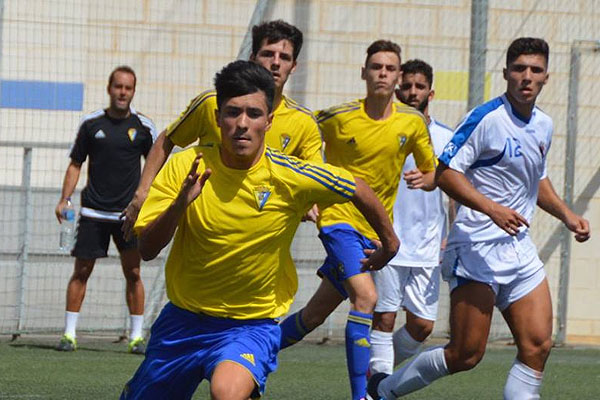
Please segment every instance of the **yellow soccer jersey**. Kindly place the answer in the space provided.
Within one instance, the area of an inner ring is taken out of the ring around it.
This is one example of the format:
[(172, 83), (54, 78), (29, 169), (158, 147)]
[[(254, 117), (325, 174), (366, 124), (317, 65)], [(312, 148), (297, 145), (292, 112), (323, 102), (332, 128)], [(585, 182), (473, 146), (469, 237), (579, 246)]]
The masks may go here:
[(313, 203), (331, 204), (345, 202), (353, 196), (355, 189), (354, 177), (343, 169), (322, 163), (307, 162), (267, 148), (258, 163), (249, 170), (230, 169), (222, 164), (218, 147), (197, 146), (174, 155), (159, 172), (153, 183), (135, 226), (136, 234), (169, 207), (175, 199), (197, 153), (204, 152), (198, 171), (211, 167), (212, 173), (199, 197), (189, 206), (180, 221), (166, 265), (166, 282), (168, 298), (177, 306), (192, 311), (220, 317), (240, 319), (275, 318), (287, 313), (297, 289), (297, 276), (290, 250), (291, 243), (301, 218)]
[[(266, 132), (265, 144), (273, 149), (277, 149), (286, 154), (310, 161), (322, 161), (321, 149), (322, 145), (320, 132), (314, 116), (311, 111), (299, 105), (294, 101), (284, 96), (282, 100), (274, 112), (273, 122), (270, 130)], [(186, 147), (199, 139), (199, 145), (212, 145), (220, 143), (220, 131), (217, 126), (215, 115), (217, 104), (215, 91), (207, 91), (196, 97), (178, 119), (167, 127), (167, 135), (173, 143), (181, 147)]]
[[(422, 114), (413, 108), (399, 103), (394, 103), (392, 113), (387, 119), (379, 121), (371, 119), (364, 110), (364, 98), (319, 112), (317, 116), (325, 144), (325, 158), (328, 163), (348, 170), (355, 176), (363, 179), (375, 192), (391, 218), (399, 181), (407, 154), (412, 153), (420, 170), (425, 173), (435, 169), (435, 157), (426, 123)], [(319, 227), (329, 226), (342, 223), (348, 224), (369, 239), (378, 239), (377, 235), (362, 215), (352, 203), (334, 205), (321, 211)]]

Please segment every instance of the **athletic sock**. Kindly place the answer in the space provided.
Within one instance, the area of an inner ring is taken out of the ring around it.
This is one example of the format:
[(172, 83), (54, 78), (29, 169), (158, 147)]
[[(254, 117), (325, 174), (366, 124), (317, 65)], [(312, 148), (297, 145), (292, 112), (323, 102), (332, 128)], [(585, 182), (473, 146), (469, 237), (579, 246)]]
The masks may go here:
[(367, 314), (352, 310), (349, 313), (345, 333), (346, 352), (347, 364), (353, 400), (359, 400), (366, 396), (366, 388), (367, 380), (366, 376), (369, 365), (370, 349), (369, 336), (369, 332), (372, 322), (372, 314)]
[(143, 315), (130, 315), (130, 331), (129, 340), (131, 340), (136, 339), (142, 337)]
[(74, 338), (76, 337), (76, 329), (79, 312), (72, 312), (66, 311), (65, 314), (65, 330), (64, 334)]
[(393, 336), (394, 362), (394, 366), (398, 365), (418, 352), (422, 343), (414, 339), (407, 330), (405, 324), (402, 328), (395, 332)]
[(370, 375), (378, 373), (384, 373), (391, 375), (393, 371), (394, 361), (394, 353), (393, 332), (385, 332), (375, 329), (371, 331), (370, 340), (370, 350), (369, 371)]
[(280, 350), (288, 347), (300, 341), (308, 334), (313, 330), (308, 330), (302, 321), (302, 310), (298, 311), (298, 312), (293, 314), (288, 317), (282, 322), (280, 324), (281, 333)]
[(534, 370), (517, 359), (516, 358), (509, 372), (504, 390), (504, 400), (533, 400), (540, 399), (540, 390), (544, 373)]
[(437, 379), (449, 374), (445, 359), (443, 346), (428, 349), (417, 355), (411, 362), (380, 382), (378, 388), (379, 395), (386, 399), (394, 399), (422, 388), (428, 385)]

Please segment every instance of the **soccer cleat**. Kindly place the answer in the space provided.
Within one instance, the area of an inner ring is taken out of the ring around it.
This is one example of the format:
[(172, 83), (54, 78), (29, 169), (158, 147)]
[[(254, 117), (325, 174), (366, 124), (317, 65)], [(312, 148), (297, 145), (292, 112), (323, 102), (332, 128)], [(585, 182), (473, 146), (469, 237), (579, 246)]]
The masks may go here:
[(142, 337), (138, 337), (138, 338), (131, 340), (128, 345), (128, 352), (132, 354), (139, 354), (143, 355), (145, 354), (145, 350), (146, 348), (144, 339)]
[(59, 351), (63, 351), (68, 352), (75, 351), (77, 348), (77, 342), (75, 338), (70, 335), (66, 334), (64, 334), (60, 340), (59, 344), (57, 345), (55, 349)]
[(367, 392), (370, 397), (374, 400), (383, 400), (383, 398), (379, 395), (378, 390), (379, 383), (384, 379), (389, 376), (389, 374), (383, 373), (376, 373), (371, 376), (368, 381), (367, 386)]

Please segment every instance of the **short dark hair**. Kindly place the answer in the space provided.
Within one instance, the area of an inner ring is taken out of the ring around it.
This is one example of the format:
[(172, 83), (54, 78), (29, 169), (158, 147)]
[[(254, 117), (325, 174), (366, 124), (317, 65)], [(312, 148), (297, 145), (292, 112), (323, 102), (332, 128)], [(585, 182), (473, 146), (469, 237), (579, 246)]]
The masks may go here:
[(109, 88), (112, 84), (114, 80), (115, 74), (118, 72), (122, 72), (131, 74), (134, 78), (134, 88), (135, 88), (137, 80), (136, 74), (132, 68), (126, 65), (122, 65), (117, 67), (113, 70), (109, 76), (108, 84)]
[(419, 73), (425, 76), (430, 88), (432, 87), (433, 81), (433, 70), (431, 66), (423, 60), (418, 59), (414, 59), (406, 62), (407, 63), (402, 64), (401, 69), (404, 74), (415, 74)]
[(293, 46), (293, 59), (296, 60), (302, 47), (303, 41), (303, 34), (298, 28), (280, 19), (277, 20), (266, 22), (253, 26), (252, 31), (252, 54), (256, 56), (266, 38), (267, 44), (277, 43), (282, 40), (287, 40), (291, 42)]
[(367, 66), (369, 60), (372, 55), (379, 52), (392, 52), (396, 54), (401, 61), (401, 47), (397, 44), (391, 41), (387, 40), (377, 40), (370, 45), (367, 49), (367, 56), (365, 60), (365, 66)]
[(545, 39), (528, 37), (522, 37), (513, 41), (508, 48), (506, 58), (506, 65), (507, 67), (520, 56), (523, 55), (538, 54), (543, 56), (548, 64), (549, 58), (549, 47)]
[(214, 83), (217, 95), (217, 105), (220, 110), (225, 101), (232, 98), (254, 93), (258, 91), (264, 92), (269, 113), (273, 111), (273, 104), (275, 93), (275, 84), (271, 73), (263, 67), (255, 63), (243, 60), (237, 60), (225, 66), (221, 71), (217, 73), (214, 79)]

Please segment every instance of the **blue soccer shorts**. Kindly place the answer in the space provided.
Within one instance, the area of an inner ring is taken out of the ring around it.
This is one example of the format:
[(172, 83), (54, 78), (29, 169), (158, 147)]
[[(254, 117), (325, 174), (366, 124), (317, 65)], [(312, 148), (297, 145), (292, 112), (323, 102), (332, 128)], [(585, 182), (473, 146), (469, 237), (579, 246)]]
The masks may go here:
[(264, 391), (268, 374), (276, 370), (281, 332), (276, 322), (272, 319), (250, 320), (238, 320), (213, 317), (188, 311), (168, 303), (152, 326), (151, 335), (146, 351), (145, 358), (133, 377), (126, 385), (120, 399), (191, 399), (199, 383), (204, 379), (210, 379), (216, 366), (223, 361), (232, 361), (246, 368), (255, 380), (256, 389), (251, 398), (259, 398)]
[(349, 225), (345, 224), (337, 224), (321, 228), (319, 235), (327, 253), (324, 263), (319, 269), (317, 273), (321, 278), (327, 278), (344, 298), (348, 298), (348, 294), (343, 285), (344, 281), (353, 276), (362, 273), (360, 260), (367, 257), (364, 252), (365, 249), (375, 249), (376, 247), (370, 239), (368, 239)]

